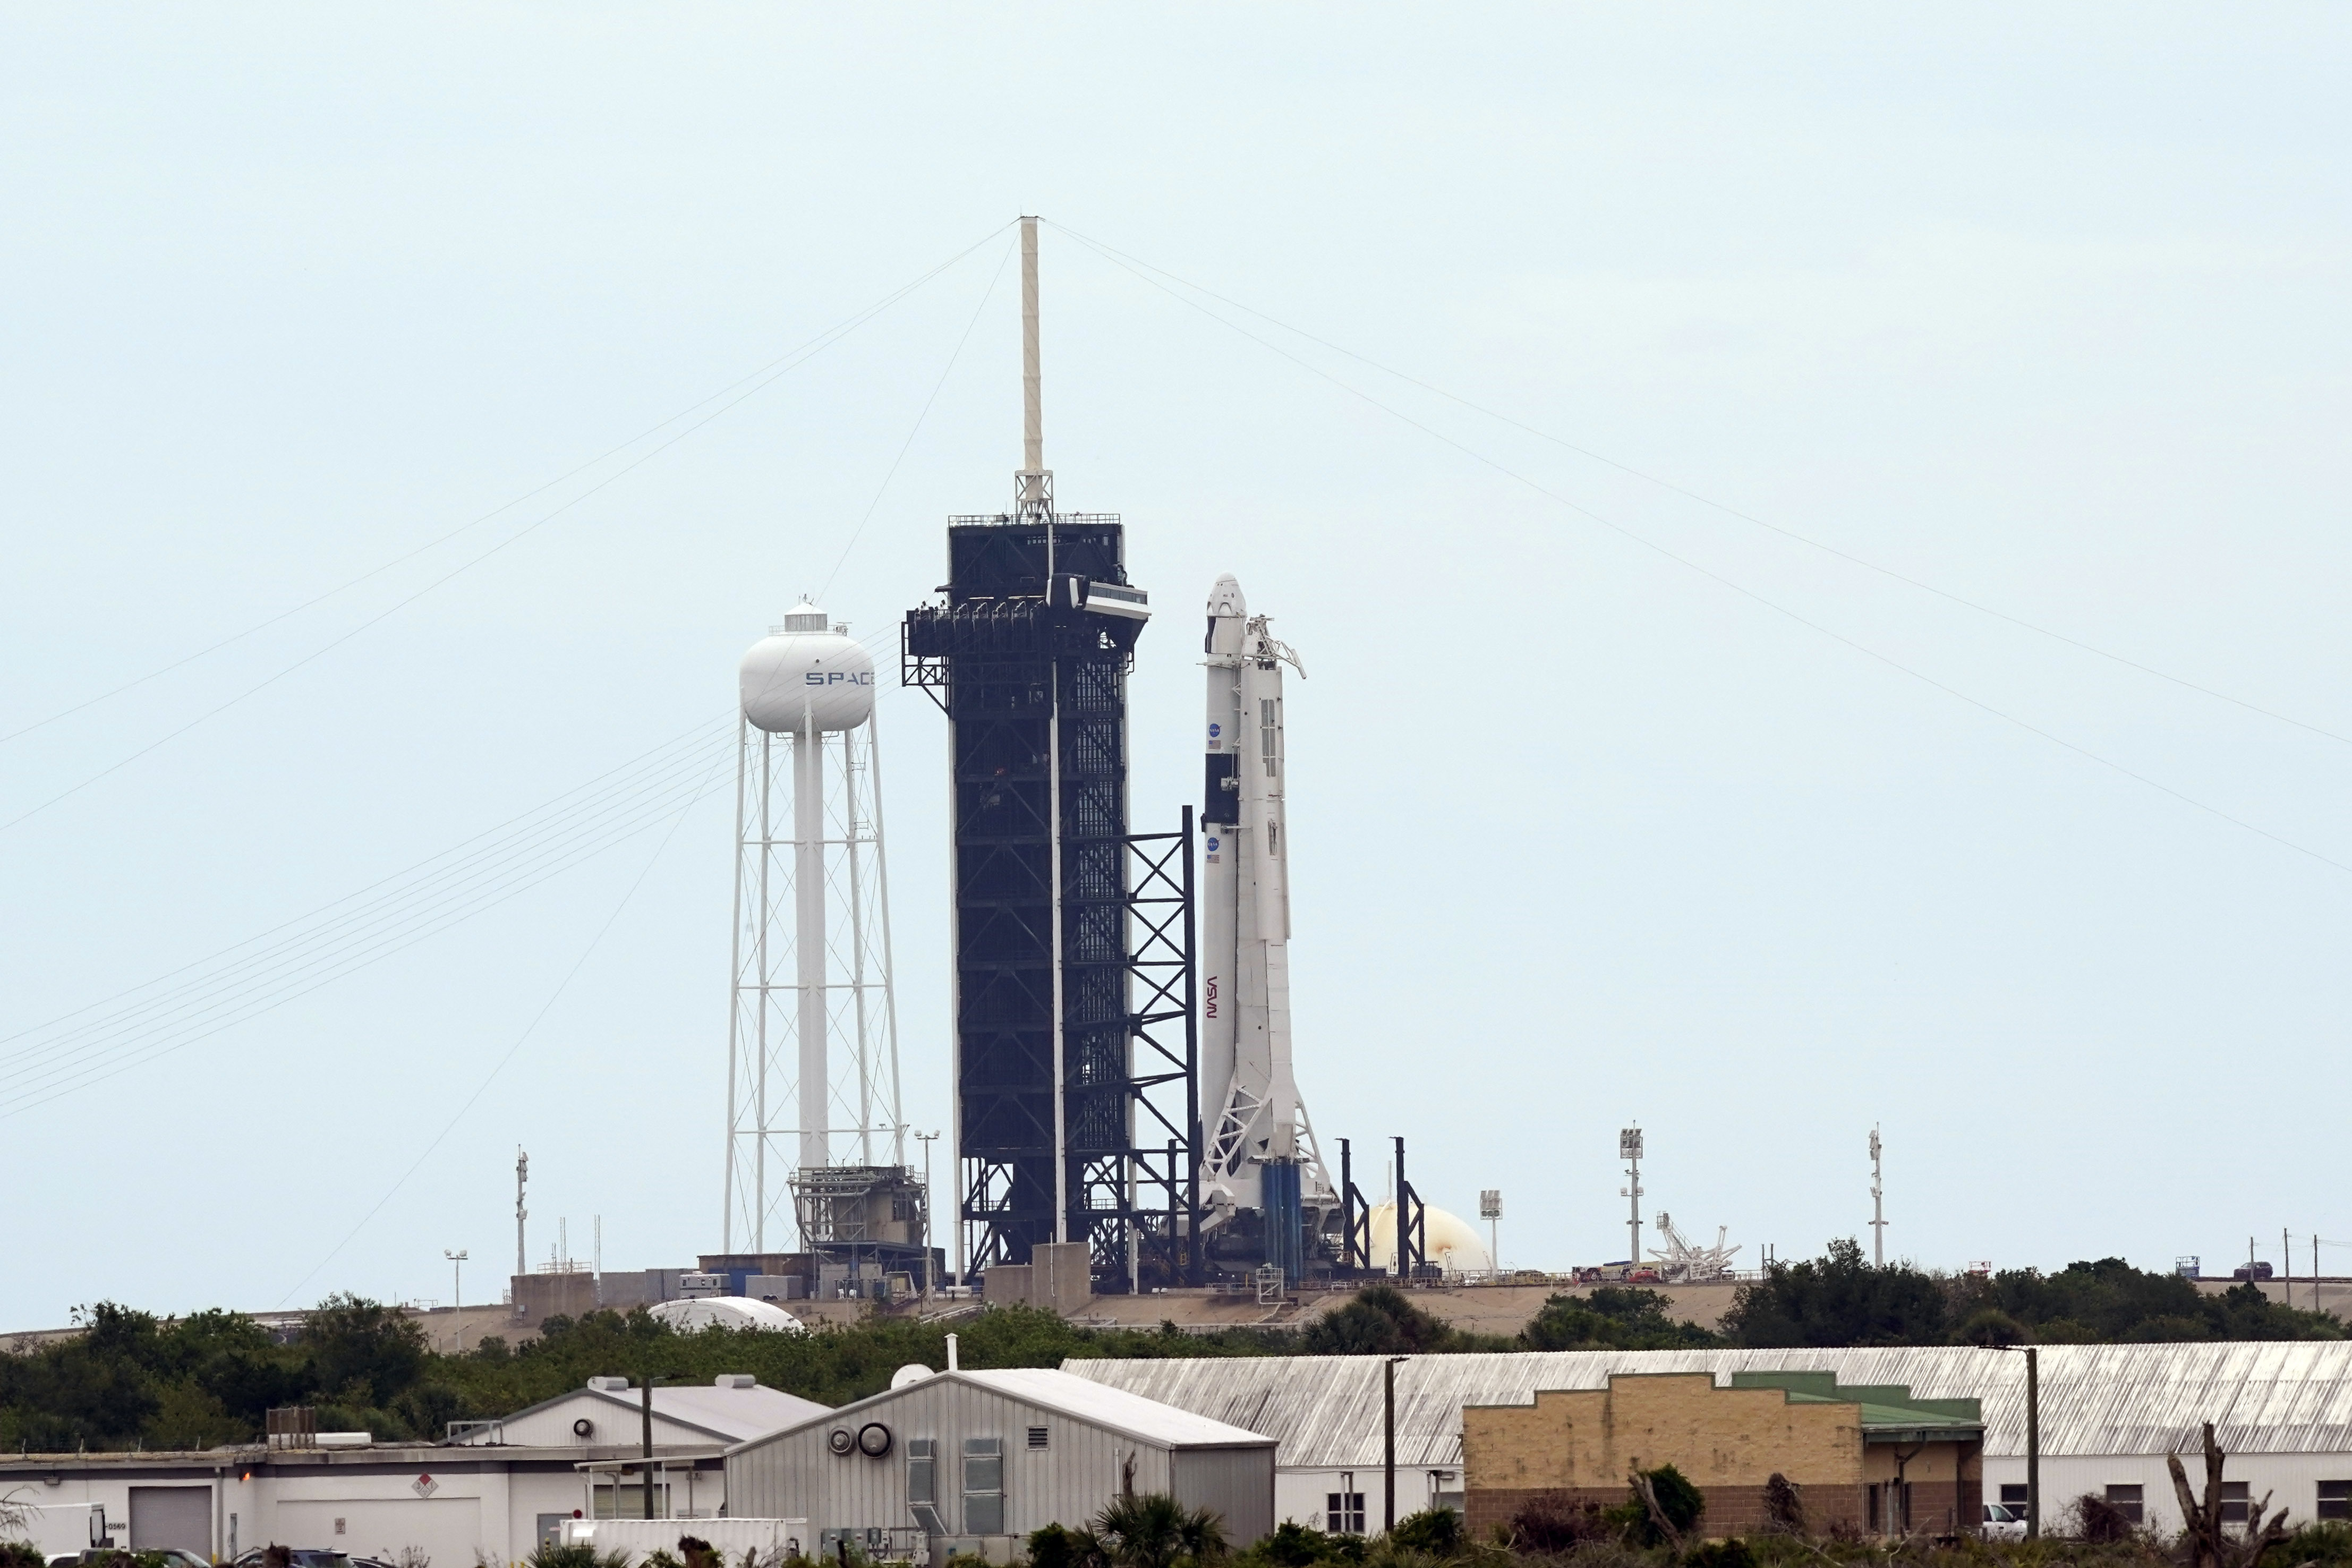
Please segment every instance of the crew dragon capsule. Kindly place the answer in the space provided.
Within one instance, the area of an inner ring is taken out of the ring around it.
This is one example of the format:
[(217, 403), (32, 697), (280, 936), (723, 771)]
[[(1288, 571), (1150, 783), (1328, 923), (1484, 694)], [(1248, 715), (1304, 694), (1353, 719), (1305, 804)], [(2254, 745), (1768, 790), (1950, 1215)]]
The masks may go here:
[(1295, 652), (1269, 634), (1267, 616), (1251, 616), (1235, 576), (1219, 577), (1207, 605), (1205, 761), (1200, 946), (1202, 1108), (1208, 1120), (1202, 1186), (1210, 1226), (1227, 1224), (1237, 1211), (1259, 1211), (1290, 1236), (1318, 1233), (1323, 1212), (1336, 1202), (1297, 1089), (1293, 1068), (1287, 944), (1290, 933), (1283, 705), (1283, 664), (1305, 673)]

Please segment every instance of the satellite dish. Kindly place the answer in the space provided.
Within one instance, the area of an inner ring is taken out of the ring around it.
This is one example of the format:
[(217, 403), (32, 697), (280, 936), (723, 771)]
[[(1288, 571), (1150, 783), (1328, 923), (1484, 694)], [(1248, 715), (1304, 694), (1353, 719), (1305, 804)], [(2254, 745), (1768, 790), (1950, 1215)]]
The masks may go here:
[(936, 1374), (931, 1368), (919, 1363), (910, 1363), (901, 1367), (893, 1374), (889, 1386), (894, 1390), (909, 1386)]

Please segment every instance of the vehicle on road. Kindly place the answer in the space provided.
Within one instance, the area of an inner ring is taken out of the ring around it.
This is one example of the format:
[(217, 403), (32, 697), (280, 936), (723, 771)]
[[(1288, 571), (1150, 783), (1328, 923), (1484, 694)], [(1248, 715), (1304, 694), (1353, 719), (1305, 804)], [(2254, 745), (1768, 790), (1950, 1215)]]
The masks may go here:
[(2023, 1541), (2027, 1536), (2027, 1522), (2022, 1511), (2000, 1503), (1986, 1502), (1982, 1508), (1983, 1518), (1979, 1531), (1983, 1539), (1995, 1541)]

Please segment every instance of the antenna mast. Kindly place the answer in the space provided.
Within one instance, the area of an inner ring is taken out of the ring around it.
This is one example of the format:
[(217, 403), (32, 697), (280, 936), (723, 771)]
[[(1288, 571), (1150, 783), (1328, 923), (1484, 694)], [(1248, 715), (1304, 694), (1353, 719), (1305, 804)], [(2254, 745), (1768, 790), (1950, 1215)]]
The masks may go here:
[(516, 1212), (518, 1249), (516, 1273), (521, 1275), (529, 1272), (526, 1247), (525, 1224), (527, 1213), (524, 1204), (524, 1196), (528, 1167), (528, 1154), (519, 1146), (516, 1170), (517, 1179), (517, 1196)]
[(1871, 1193), (1874, 1203), (1874, 1267), (1884, 1268), (1884, 1230), (1886, 1223), (1883, 1216), (1882, 1142), (1879, 1129), (1874, 1125), (1869, 1139), (1869, 1151), (1873, 1167)]

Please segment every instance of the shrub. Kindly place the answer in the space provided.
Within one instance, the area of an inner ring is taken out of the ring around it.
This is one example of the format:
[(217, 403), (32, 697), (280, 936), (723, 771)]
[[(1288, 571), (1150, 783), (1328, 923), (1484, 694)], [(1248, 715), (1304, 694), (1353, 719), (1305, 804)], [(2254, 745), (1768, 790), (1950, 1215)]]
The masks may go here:
[(1090, 1531), (1067, 1529), (1057, 1523), (1049, 1523), (1030, 1533), (1026, 1540), (1028, 1568), (1100, 1568), (1107, 1561), (1100, 1541)]
[[(1287, 1519), (1251, 1549), (1253, 1556), (1275, 1568), (1307, 1568), (1326, 1559), (1329, 1552), (1329, 1539), (1321, 1533)], [(1032, 1568), (1047, 1568), (1038, 1563), (1033, 1552)]]
[(622, 1549), (600, 1554), (588, 1543), (560, 1544), (543, 1542), (522, 1560), (530, 1568), (630, 1568), (631, 1553)]
[(2076, 1532), (2083, 1541), (2095, 1544), (2113, 1544), (2129, 1540), (2135, 1532), (2135, 1526), (2119, 1509), (2099, 1494), (2085, 1492), (2074, 1500), (2071, 1507), (2076, 1521)]
[(2283, 1557), (2273, 1559), (2297, 1564), (2316, 1563), (2322, 1568), (2344, 1568), (2352, 1563), (2352, 1523), (2335, 1521), (2304, 1524), (2278, 1549)]
[(1769, 1474), (1766, 1484), (1765, 1500), (1769, 1531), (1773, 1533), (1797, 1535), (1804, 1534), (1805, 1521), (1801, 1489), (1778, 1471)]
[(1465, 1542), (1462, 1515), (1451, 1508), (1439, 1507), (1410, 1514), (1397, 1523), (1388, 1538), (1400, 1546), (1438, 1557), (1452, 1557), (1460, 1552)]
[(1526, 1500), (1513, 1515), (1508, 1528), (1515, 1545), (1523, 1550), (1549, 1553), (1562, 1553), (1586, 1543), (1607, 1540), (1616, 1533), (1603, 1518), (1600, 1506), (1591, 1502), (1577, 1503), (1565, 1492), (1542, 1492)]
[(1692, 1550), (1683, 1559), (1684, 1568), (1757, 1568), (1757, 1559), (1745, 1541), (1734, 1537), (1725, 1540), (1706, 1542)]
[(1611, 1510), (1610, 1519), (1622, 1521), (1624, 1536), (1635, 1544), (1653, 1547), (1670, 1544), (1642, 1492), (1645, 1481), (1660, 1513), (1677, 1536), (1689, 1537), (1706, 1511), (1705, 1496), (1672, 1464), (1636, 1472), (1629, 1490), (1629, 1501), (1620, 1510)]

